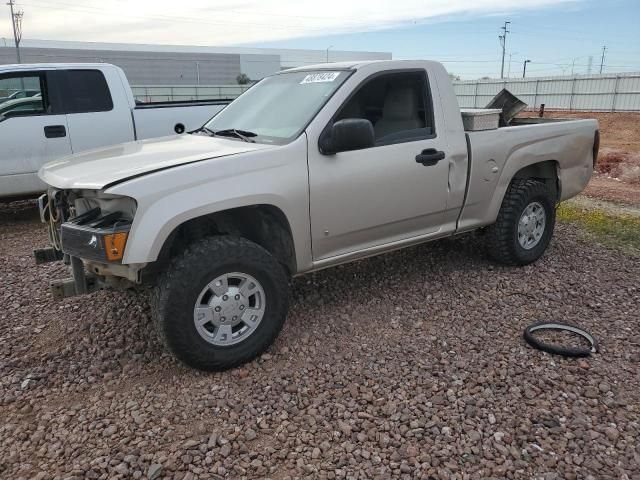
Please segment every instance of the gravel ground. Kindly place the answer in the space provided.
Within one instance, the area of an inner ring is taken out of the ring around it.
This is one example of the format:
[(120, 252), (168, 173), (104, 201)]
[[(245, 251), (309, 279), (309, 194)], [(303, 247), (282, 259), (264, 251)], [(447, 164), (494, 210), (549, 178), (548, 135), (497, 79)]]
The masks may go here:
[[(46, 285), (65, 272), (59, 265), (35, 266), (31, 259), (31, 248), (47, 244), (31, 204), (0, 205), (0, 346), (0, 477), (13, 479), (128, 478), (272, 478), (405, 478), (640, 479), (640, 334), (638, 329), (640, 260), (585, 241), (576, 228), (561, 224), (548, 253), (538, 264), (520, 269), (495, 266), (483, 257), (481, 235), (423, 245), (294, 280), (292, 307), (286, 326), (271, 351), (244, 368), (214, 375), (187, 369), (162, 350), (151, 325), (146, 297), (134, 294), (106, 292), (53, 304)], [(538, 319), (566, 320), (585, 326), (600, 340), (601, 352), (585, 360), (556, 358), (528, 347), (521, 337), (524, 326)]]

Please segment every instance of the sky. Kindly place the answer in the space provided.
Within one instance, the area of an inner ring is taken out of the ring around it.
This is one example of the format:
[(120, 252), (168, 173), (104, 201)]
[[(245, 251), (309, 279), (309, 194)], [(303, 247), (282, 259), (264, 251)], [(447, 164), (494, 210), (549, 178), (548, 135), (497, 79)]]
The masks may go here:
[[(442, 61), (450, 72), (465, 79), (500, 76), (501, 47), (498, 38), (504, 21), (510, 21), (506, 47), (505, 75), (522, 76), (523, 60), (532, 60), (527, 66), (527, 76), (539, 76), (587, 73), (591, 56), (593, 74), (599, 71), (603, 45), (607, 46), (603, 72), (640, 71), (640, 0), (394, 0), (329, 0), (304, 2), (299, 0), (238, 0), (234, 2), (214, 0), (155, 1), (151, 0), (16, 0), (16, 9), (23, 10), (23, 38), (28, 39), (188, 45), (235, 46), (324, 49), (335, 50), (390, 51), (395, 59), (430, 59)], [(11, 42), (12, 33), (8, 6), (2, 2), (0, 13), (0, 41)]]

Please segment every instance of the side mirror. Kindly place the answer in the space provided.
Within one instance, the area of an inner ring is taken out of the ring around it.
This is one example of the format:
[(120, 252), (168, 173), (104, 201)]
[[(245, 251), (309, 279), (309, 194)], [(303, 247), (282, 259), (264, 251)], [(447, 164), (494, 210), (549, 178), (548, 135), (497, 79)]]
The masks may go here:
[(373, 147), (375, 143), (375, 137), (373, 125), (369, 120), (358, 118), (350, 118), (336, 121), (330, 129), (323, 134), (320, 143), (320, 149), (322, 153), (327, 155), (334, 154), (339, 152), (363, 149)]

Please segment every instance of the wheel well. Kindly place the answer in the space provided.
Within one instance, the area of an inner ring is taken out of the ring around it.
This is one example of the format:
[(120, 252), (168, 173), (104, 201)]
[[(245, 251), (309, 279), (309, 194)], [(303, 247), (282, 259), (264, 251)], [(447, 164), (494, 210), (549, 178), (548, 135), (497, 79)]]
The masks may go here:
[(559, 169), (558, 161), (552, 160), (545, 161), (526, 166), (517, 172), (516, 173), (513, 178), (526, 179), (534, 179), (547, 184), (554, 189), (557, 199), (560, 199), (561, 188), (558, 171)]
[(290, 275), (296, 272), (295, 250), (290, 226), (286, 217), (280, 209), (272, 205), (262, 204), (241, 207), (213, 213), (188, 220), (174, 229), (165, 242), (155, 263), (162, 266), (192, 242), (204, 237), (214, 235), (235, 235), (243, 237), (261, 246), (271, 253), (287, 270)]

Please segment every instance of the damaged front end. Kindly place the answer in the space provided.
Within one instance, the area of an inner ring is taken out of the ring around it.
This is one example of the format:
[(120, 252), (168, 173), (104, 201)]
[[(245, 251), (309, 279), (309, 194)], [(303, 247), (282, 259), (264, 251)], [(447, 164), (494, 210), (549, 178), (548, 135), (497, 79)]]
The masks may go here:
[(50, 189), (47, 193), (41, 196), (38, 201), (41, 219), (47, 226), (51, 247), (34, 251), (35, 260), (37, 264), (61, 260), (69, 266), (73, 277), (51, 282), (51, 290), (54, 298), (59, 299), (92, 292), (102, 288), (126, 288), (140, 283), (140, 271), (144, 265), (123, 265), (122, 261), (129, 233), (136, 209), (136, 202), (132, 198), (112, 195), (90, 190), (66, 190)]

